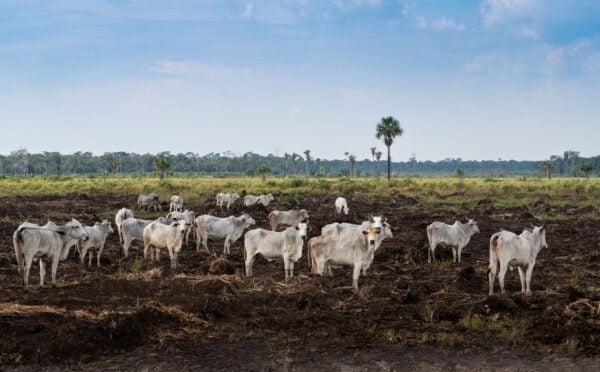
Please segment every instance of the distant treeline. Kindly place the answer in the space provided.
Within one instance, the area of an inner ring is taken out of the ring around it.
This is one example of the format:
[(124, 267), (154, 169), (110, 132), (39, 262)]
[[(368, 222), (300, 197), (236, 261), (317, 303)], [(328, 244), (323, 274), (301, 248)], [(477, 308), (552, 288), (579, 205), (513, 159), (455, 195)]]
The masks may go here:
[[(123, 152), (114, 152), (97, 155), (87, 152), (77, 152), (73, 154), (62, 154), (55, 152), (33, 153), (20, 149), (13, 152), (9, 155), (0, 155), (0, 176), (23, 175), (105, 174), (150, 174), (161, 172), (168, 174), (197, 174), (223, 176), (269, 174), (277, 176), (296, 175), (326, 176), (330, 177), (354, 175), (358, 177), (363, 176), (384, 175), (386, 170), (386, 161), (373, 159), (358, 160), (350, 156), (345, 160), (329, 160), (311, 157), (306, 151), (302, 155), (294, 153), (277, 156), (271, 154), (264, 156), (250, 152), (242, 155), (236, 155), (232, 153), (211, 153), (201, 156), (191, 152), (176, 154), (165, 152), (154, 154), (139, 154)], [(392, 163), (393, 174), (397, 176), (416, 175), (502, 176), (520, 175), (527, 176), (541, 175), (564, 176), (597, 176), (600, 171), (600, 156), (589, 158), (580, 157), (577, 151), (567, 151), (560, 155), (555, 155), (544, 161), (487, 160), (481, 161), (464, 161), (459, 158), (439, 161), (419, 161), (413, 157), (410, 161)]]

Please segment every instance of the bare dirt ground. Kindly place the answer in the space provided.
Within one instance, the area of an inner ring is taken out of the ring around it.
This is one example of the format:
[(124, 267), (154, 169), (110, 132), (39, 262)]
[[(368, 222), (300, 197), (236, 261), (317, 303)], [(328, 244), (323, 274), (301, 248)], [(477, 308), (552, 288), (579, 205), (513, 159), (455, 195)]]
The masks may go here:
[[(598, 370), (600, 366), (600, 259), (598, 222), (579, 217), (591, 211), (565, 206), (560, 220), (547, 221), (549, 250), (542, 250), (533, 277), (531, 296), (521, 296), (518, 275), (514, 271), (507, 274), (508, 295), (487, 297), (488, 238), (501, 228), (519, 232), (531, 223), (541, 223), (526, 209), (495, 209), (489, 199), (480, 200), (478, 210), (468, 211), (469, 217), (477, 219), (481, 231), (463, 252), (463, 263), (452, 265), (450, 249), (437, 248), (438, 264), (427, 265), (425, 226), (435, 219), (450, 223), (465, 216), (449, 213), (447, 206), (424, 207), (417, 200), (400, 195), (390, 198), (348, 197), (352, 213), (337, 220), (359, 223), (370, 213), (386, 215), (393, 228), (394, 238), (383, 243), (367, 276), (360, 279), (361, 291), (352, 291), (350, 269), (338, 270), (332, 278), (309, 274), (305, 255), (296, 266), (297, 277), (286, 282), (282, 263), (257, 259), (254, 278), (243, 277), (242, 241), (238, 241), (227, 258), (213, 256), (189, 246), (180, 254), (180, 268), (172, 273), (167, 256), (158, 264), (141, 260), (141, 248), (125, 260), (120, 257), (117, 233), (109, 237), (100, 268), (80, 264), (75, 252), (59, 266), (57, 287), (40, 288), (37, 263), (32, 269), (30, 293), (23, 292), (12, 245), (12, 232), (24, 221), (44, 223), (50, 218), (60, 224), (73, 217), (88, 225), (110, 215), (123, 206), (134, 207), (136, 195), (69, 195), (65, 196), (0, 197), (0, 365), (2, 369), (99, 370), (241, 369), (246, 370), (313, 370), (318, 368), (338, 370)], [(309, 196), (296, 199), (288, 197), (271, 205), (268, 209), (302, 207), (310, 211), (311, 235), (317, 235), (322, 225), (333, 222), (333, 196), (323, 197)], [(202, 198), (187, 207), (199, 213), (227, 214), (214, 209), (213, 198)], [(260, 227), (266, 227), (267, 210), (261, 207), (248, 210)], [(223, 242), (211, 242), (209, 247), (220, 254)], [(156, 216), (160, 214), (138, 212), (138, 216)], [(535, 207), (544, 211), (543, 199)], [(239, 204), (232, 212), (241, 212)]]

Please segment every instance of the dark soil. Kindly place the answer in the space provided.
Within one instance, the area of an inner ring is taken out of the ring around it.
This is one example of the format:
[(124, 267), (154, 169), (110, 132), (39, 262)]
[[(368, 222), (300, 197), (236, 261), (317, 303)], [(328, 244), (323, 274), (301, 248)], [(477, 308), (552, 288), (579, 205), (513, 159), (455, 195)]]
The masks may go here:
[[(480, 203), (481, 210), (465, 210), (461, 215), (445, 212), (444, 206), (424, 208), (418, 200), (398, 195), (392, 198), (348, 197), (351, 215), (338, 218), (333, 215), (334, 195), (295, 197), (294, 204), (310, 211), (311, 235), (317, 235), (322, 225), (338, 220), (358, 223), (371, 213), (385, 215), (393, 228), (394, 238), (384, 242), (358, 292), (352, 291), (350, 269), (337, 269), (333, 278), (309, 274), (305, 255), (296, 265), (297, 277), (285, 282), (283, 263), (257, 259), (253, 278), (243, 277), (242, 239), (233, 245), (230, 257), (220, 257), (224, 242), (209, 243), (216, 256), (190, 246), (181, 251), (178, 272), (172, 272), (166, 254), (159, 264), (141, 260), (140, 241), (127, 259), (121, 259), (117, 233), (108, 238), (101, 268), (81, 265), (75, 252), (59, 266), (57, 287), (39, 288), (38, 264), (31, 269), (31, 292), (23, 292), (12, 245), (12, 233), (22, 221), (45, 223), (49, 218), (61, 224), (73, 217), (88, 226), (123, 207), (134, 207), (136, 195), (80, 195), (0, 198), (0, 366), (23, 369), (35, 368), (119, 370), (192, 368), (201, 369), (290, 369), (311, 370), (318, 368), (365, 370), (377, 369), (455, 370), (519, 368), (524, 369), (598, 369), (600, 352), (600, 260), (599, 245), (600, 227), (597, 222), (579, 219), (580, 211), (573, 207), (562, 212), (569, 220), (546, 221), (549, 249), (541, 251), (533, 276), (531, 296), (521, 295), (517, 271), (507, 273), (507, 295), (487, 297), (488, 236), (502, 228), (519, 232), (532, 223), (540, 224), (530, 212), (518, 209), (497, 210), (486, 199)], [(461, 265), (451, 264), (451, 250), (439, 247), (436, 252), (439, 264), (427, 264), (425, 227), (435, 219), (450, 223), (465, 216), (477, 219), (481, 231), (464, 250)], [(185, 206), (198, 213), (227, 214), (214, 208), (213, 198), (206, 197)], [(267, 227), (265, 207), (247, 210), (260, 227)], [(156, 217), (160, 214), (136, 211), (137, 216)], [(274, 202), (268, 210), (287, 206)], [(238, 204), (231, 213), (243, 211)]]

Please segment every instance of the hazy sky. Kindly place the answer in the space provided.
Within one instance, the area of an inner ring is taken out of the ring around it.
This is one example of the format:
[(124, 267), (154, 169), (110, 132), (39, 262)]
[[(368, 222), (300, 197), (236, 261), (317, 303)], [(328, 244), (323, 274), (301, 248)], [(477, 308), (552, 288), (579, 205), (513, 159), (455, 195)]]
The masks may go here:
[(391, 147), (394, 160), (406, 160), (413, 151), (419, 160), (437, 160), (452, 156), (467, 159), (543, 159), (567, 149), (580, 150), (584, 156), (600, 154), (600, 0), (435, 0), (413, 1), (383, 0), (43, 0), (0, 0), (0, 154), (25, 146), (29, 151), (73, 151), (184, 152), (218, 152), (299, 153), (308, 147), (316, 157), (341, 158), (347, 150), (365, 159), (371, 146), (385, 147), (373, 137), (375, 125), (382, 116), (392, 115), (399, 119), (406, 133)]

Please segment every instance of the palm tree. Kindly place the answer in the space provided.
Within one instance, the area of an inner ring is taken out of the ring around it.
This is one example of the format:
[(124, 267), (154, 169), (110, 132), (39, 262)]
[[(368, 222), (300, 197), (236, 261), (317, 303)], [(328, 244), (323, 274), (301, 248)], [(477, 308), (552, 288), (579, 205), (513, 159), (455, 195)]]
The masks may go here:
[(348, 152), (345, 152), (345, 156), (346, 155), (349, 162), (350, 168), (350, 177), (354, 177), (354, 166), (356, 162), (356, 157), (355, 155)]
[(284, 172), (284, 178), (287, 177), (288, 173), (288, 163), (291, 156), (290, 154), (286, 152), (284, 155), (284, 161), (285, 165)]
[(311, 157), (310, 153), (311, 151), (307, 149), (307, 150), (304, 151), (307, 167), (307, 177), (310, 177), (310, 169)]
[(554, 170), (554, 166), (552, 162), (550, 161), (543, 161), (540, 165), (544, 172), (545, 177), (546, 177), (549, 179), (551, 179), (553, 170)]
[(380, 161), (383, 153), (381, 151), (377, 151), (375, 155), (375, 156), (377, 163), (377, 174), (379, 178), (380, 173), (379, 168), (380, 170)]
[[(375, 159), (377, 151), (376, 147), (371, 147), (370, 149), (373, 161), (375, 163)], [(375, 166), (375, 164), (373, 165)]]
[(168, 160), (163, 158), (156, 158), (154, 164), (155, 162), (155, 167), (160, 173), (160, 180), (163, 180), (168, 173), (169, 167), (170, 169), (170, 164)]
[(377, 124), (376, 129), (376, 138), (379, 139), (383, 138), (384, 144), (386, 145), (388, 152), (388, 168), (387, 166), (388, 174), (388, 182), (391, 177), (391, 159), (390, 148), (393, 143), (395, 137), (403, 135), (403, 131), (398, 120), (391, 116), (381, 118), (381, 121)]

